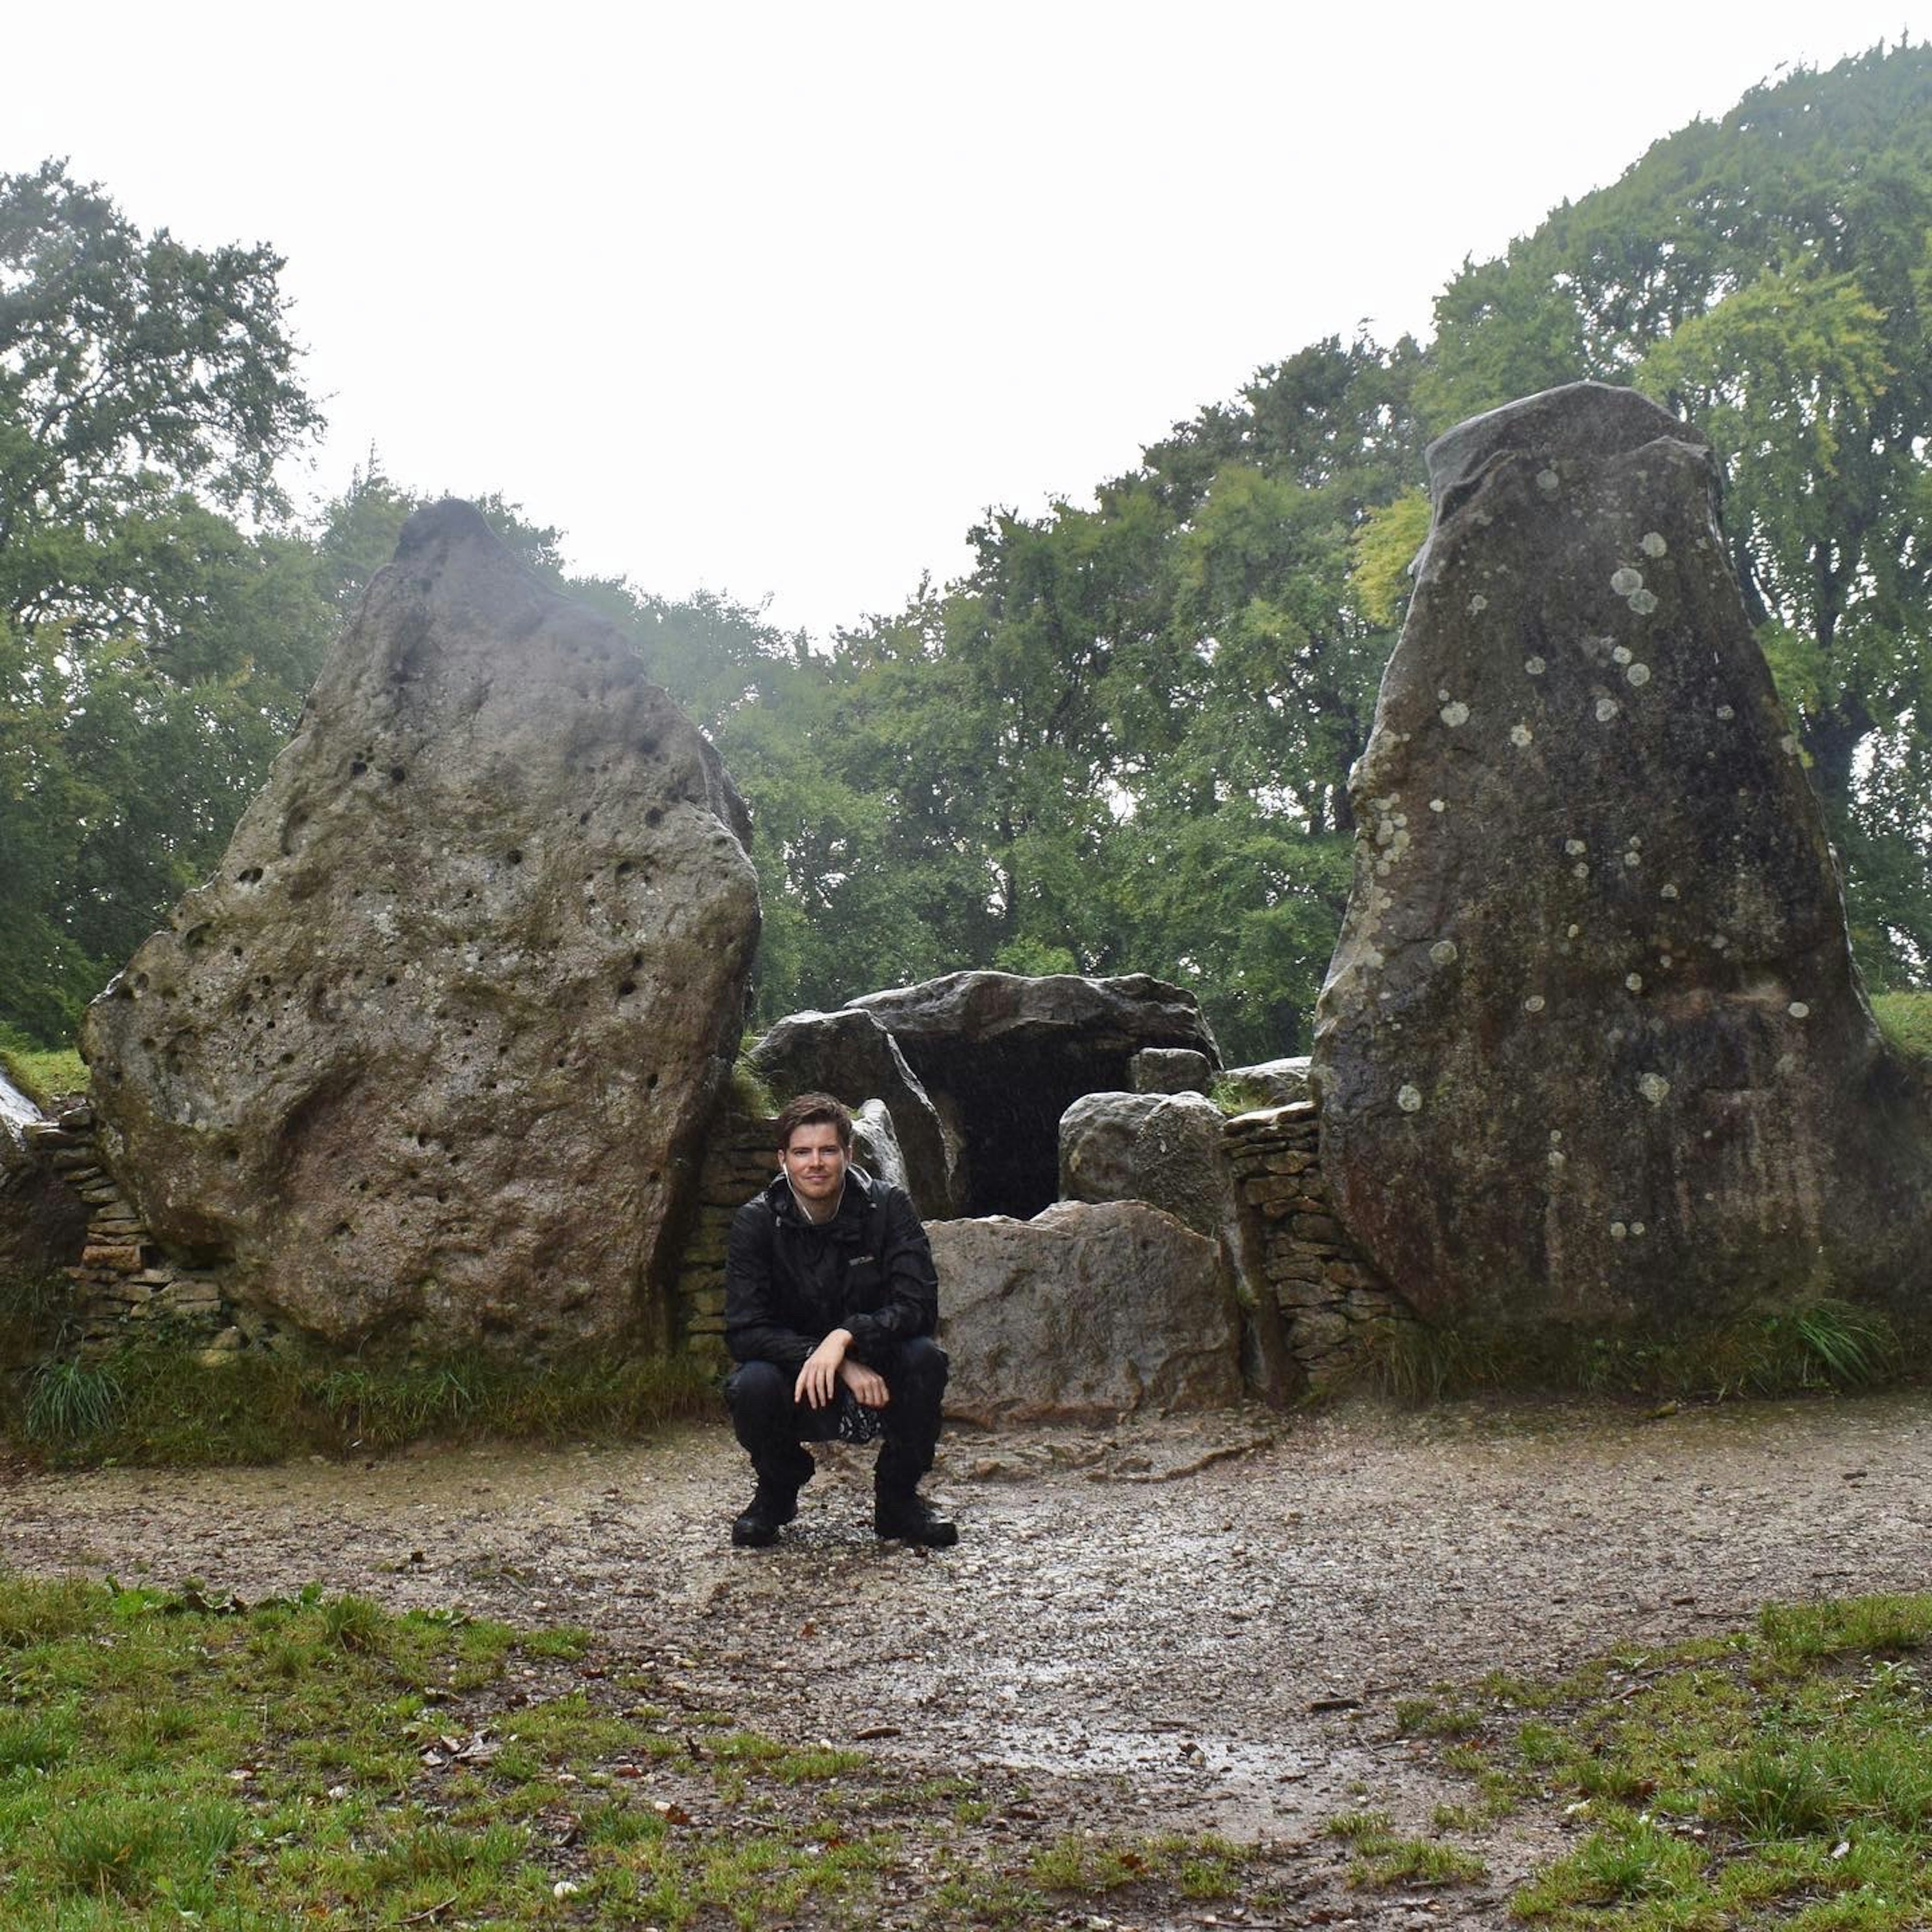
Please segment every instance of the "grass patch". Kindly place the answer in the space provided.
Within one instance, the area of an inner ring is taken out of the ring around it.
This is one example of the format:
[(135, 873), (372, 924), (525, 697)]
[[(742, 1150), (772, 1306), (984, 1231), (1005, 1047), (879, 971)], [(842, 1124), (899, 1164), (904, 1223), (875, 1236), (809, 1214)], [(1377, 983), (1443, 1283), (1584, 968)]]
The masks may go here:
[(1664, 1336), (1552, 1334), (1540, 1338), (1501, 1338), (1403, 1321), (1382, 1323), (1364, 1349), (1361, 1376), (1373, 1390), (1409, 1405), (1474, 1394), (1534, 1389), (1556, 1394), (1616, 1394), (1676, 1400), (1769, 1396), (1878, 1387), (1906, 1373), (1913, 1354), (1884, 1315), (1829, 1298), (1799, 1307), (1756, 1311), (1708, 1329)]
[(1875, 994), (1870, 1001), (1882, 1032), (1891, 1043), (1912, 1058), (1920, 1060), (1932, 1059), (1932, 990), (1906, 989)]
[(105, 1461), (202, 1466), (278, 1461), (298, 1454), (381, 1452), (422, 1440), (503, 1439), (544, 1442), (636, 1436), (680, 1418), (712, 1412), (717, 1398), (710, 1373), (683, 1358), (590, 1355), (542, 1365), (474, 1354), (430, 1361), (314, 1365), (294, 1356), (257, 1352), (208, 1364), (193, 1347), (161, 1342), (132, 1345), (104, 1359), (52, 1358), (40, 1364), (0, 1412), (0, 1427), (49, 1460), (63, 1466)]
[[(1581, 1836), (1575, 1850), (1542, 1869), (1510, 1901), (1515, 1916), (1535, 1926), (1639, 1932), (1775, 1923), (1815, 1932), (1902, 1932), (1932, 1923), (1932, 1694), (1924, 1672), (1932, 1646), (1932, 1595), (1889, 1595), (1765, 1607), (1752, 1629), (1661, 1652), (1601, 1660), (1529, 1697), (1521, 1686), (1490, 1684), (1483, 1750), (1457, 1743), (1454, 1768), (1482, 1780), (1491, 1810), (1540, 1808), (1558, 1812)], [(1336, 1820), (1330, 1830), (1354, 1842), (1364, 1882), (1384, 1882), (1416, 1855), (1374, 1814)]]
[(85, 1064), (74, 1048), (43, 1049), (33, 1047), (24, 1037), (9, 1030), (0, 1030), (0, 1064), (13, 1084), (44, 1111), (50, 1111), (58, 1101), (86, 1094), (90, 1077)]
[(1366, 1810), (1330, 1819), (1325, 1828), (1329, 1835), (1348, 1843), (1354, 1853), (1348, 1874), (1349, 1885), (1358, 1889), (1387, 1889), (1410, 1886), (1437, 1886), (1479, 1882), (1486, 1876), (1486, 1867), (1480, 1856), (1440, 1838), (1420, 1838), (1397, 1834), (1386, 1813)]
[[(710, 1724), (674, 1686), (610, 1667), (582, 1630), (528, 1634), (453, 1613), (392, 1614), (364, 1599), (314, 1592), (250, 1606), (196, 1586), (173, 1593), (0, 1577), (0, 1922), (14, 1932), (206, 1924), (244, 1932), (457, 1924), (501, 1932), (567, 1925), (581, 1931), (816, 1924), (1063, 1925), (1067, 1892), (1130, 1894), (1136, 1915), (1168, 1923), (1196, 1902), (1234, 1895), (1261, 1856), (1220, 1838), (1052, 1838), (1018, 1784), (950, 1778), (919, 1785), (865, 1755)], [(997, 1829), (968, 1834), (958, 1814), (970, 1804)]]

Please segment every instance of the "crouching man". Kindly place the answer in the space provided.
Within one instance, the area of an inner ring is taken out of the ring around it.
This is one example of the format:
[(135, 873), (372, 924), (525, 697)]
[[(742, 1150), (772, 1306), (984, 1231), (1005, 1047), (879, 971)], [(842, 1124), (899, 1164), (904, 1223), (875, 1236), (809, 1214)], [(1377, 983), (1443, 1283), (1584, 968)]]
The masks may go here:
[(938, 1284), (926, 1234), (908, 1196), (851, 1165), (852, 1118), (843, 1105), (820, 1094), (794, 1098), (777, 1120), (778, 1177), (736, 1214), (730, 1233), (726, 1280), (726, 1341), (736, 1366), (725, 1386), (736, 1434), (754, 1466), (756, 1492), (733, 1526), (732, 1542), (742, 1547), (770, 1545), (796, 1514), (797, 1492), (815, 1469), (804, 1442), (884, 1440), (875, 1469), (874, 1529), (880, 1538), (942, 1548), (957, 1541), (956, 1528), (916, 1493), (934, 1456), (949, 1362), (937, 1342)]

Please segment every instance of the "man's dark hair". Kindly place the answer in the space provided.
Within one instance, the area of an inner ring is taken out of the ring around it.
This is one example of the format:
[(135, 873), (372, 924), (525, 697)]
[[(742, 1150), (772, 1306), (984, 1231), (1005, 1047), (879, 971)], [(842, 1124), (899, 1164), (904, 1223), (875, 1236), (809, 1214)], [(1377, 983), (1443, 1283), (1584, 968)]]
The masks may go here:
[(776, 1120), (777, 1148), (781, 1154), (788, 1148), (790, 1140), (799, 1129), (808, 1125), (830, 1124), (835, 1129), (842, 1150), (849, 1155), (853, 1144), (854, 1121), (849, 1110), (838, 1101), (824, 1094), (808, 1093), (795, 1096), (781, 1112)]

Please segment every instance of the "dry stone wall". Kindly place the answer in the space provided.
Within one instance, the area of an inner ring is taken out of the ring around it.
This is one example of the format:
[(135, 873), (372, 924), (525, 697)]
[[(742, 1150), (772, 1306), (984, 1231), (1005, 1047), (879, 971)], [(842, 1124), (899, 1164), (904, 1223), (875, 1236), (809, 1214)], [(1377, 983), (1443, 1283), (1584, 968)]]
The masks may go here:
[(1333, 1390), (1360, 1375), (1387, 1340), (1392, 1325), (1413, 1324), (1413, 1312), (1351, 1240), (1338, 1220), (1321, 1163), (1319, 1115), (1315, 1104), (1303, 1101), (1236, 1116), (1222, 1130), (1222, 1148), (1238, 1202), (1241, 1273), (1252, 1293), (1279, 1312), (1282, 1346), (1311, 1394)]
[(225, 1292), (221, 1270), (193, 1268), (170, 1259), (156, 1243), (140, 1214), (103, 1164), (95, 1140), (96, 1120), (92, 1107), (82, 1106), (26, 1129), (26, 1138), (83, 1204), (88, 1219), (79, 1262), (64, 1270), (73, 1285), (73, 1310), (80, 1353), (107, 1354), (143, 1332), (165, 1328), (178, 1336), (200, 1343), (205, 1358), (223, 1360), (251, 1346), (273, 1347), (284, 1338), (274, 1320), (236, 1302)]

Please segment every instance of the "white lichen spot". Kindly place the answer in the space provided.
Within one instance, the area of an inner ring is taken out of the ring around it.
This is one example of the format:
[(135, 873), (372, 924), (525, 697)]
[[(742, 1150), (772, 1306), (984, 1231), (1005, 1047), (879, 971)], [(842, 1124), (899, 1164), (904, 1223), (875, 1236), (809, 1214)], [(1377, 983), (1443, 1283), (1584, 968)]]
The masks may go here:
[(1452, 729), (1458, 728), (1467, 722), (1470, 714), (1467, 704), (1457, 700), (1447, 704), (1442, 708), (1439, 715), (1444, 724)]
[(1523, 1003), (1523, 1011), (1532, 1014), (1538, 1013), (1544, 1010), (1546, 1002), (1544, 998), (1539, 994), (1532, 994), (1526, 998)]
[(1797, 1061), (1795, 1054), (1786, 1053), (1780, 1056), (1774, 1064), (1773, 1071), (1780, 1077), (1788, 1076), (1796, 1070)]
[(1630, 662), (1633, 654), (1628, 647), (1619, 645), (1613, 649), (1611, 655), (1614, 662), (1619, 665), (1626, 665)]
[(1648, 682), (1652, 674), (1649, 667), (1640, 662), (1631, 663), (1625, 674), (1628, 682), (1634, 687), (1641, 687)]
[(1509, 735), (1511, 744), (1518, 748), (1526, 748), (1532, 743), (1533, 734), (1526, 724), (1520, 722), (1512, 728)]
[(1642, 587), (1643, 578), (1641, 572), (1628, 566), (1621, 566), (1612, 574), (1610, 587), (1616, 596), (1627, 598)]
[(1790, 1004), (1787, 1010), (1792, 1018), (1800, 1020), (1808, 1018), (1810, 1010), (1808, 1003), (1802, 1000), (1794, 1000)]
[(1587, 851), (1587, 845), (1584, 841), (1573, 838), (1566, 840), (1564, 848), (1566, 855), (1574, 857), (1585, 855)]
[(1666, 883), (1660, 889), (1660, 896), (1665, 900), (1676, 900), (1679, 896), (1679, 889), (1675, 883)]
[[(1445, 704), (1450, 700), (1452, 693), (1446, 688), (1438, 688), (1436, 696), (1438, 704)], [(1392, 799), (1388, 802), (1392, 805), (1395, 801)]]
[(1571, 923), (1567, 928), (1567, 937), (1572, 940), (1580, 938), (1582, 929), (1579, 924)]
[(1800, 742), (1796, 734), (1786, 734), (1779, 741), (1780, 750), (1788, 757), (1797, 757), (1800, 753)]
[(1458, 950), (1454, 940), (1444, 939), (1435, 943), (1429, 950), (1430, 959), (1438, 966), (1446, 966), (1454, 962), (1458, 956)]
[(1658, 962), (1660, 968), (1667, 970), (1672, 968), (1674, 963), (1672, 956), (1666, 953), (1660, 956)]
[(1646, 533), (1640, 540), (1640, 547), (1646, 555), (1653, 558), (1658, 558), (1666, 555), (1667, 550), (1667, 542), (1660, 532), (1652, 531)]
[(1377, 860), (1375, 869), (1378, 876), (1387, 877), (1392, 869), (1392, 862), (1387, 856)]
[(1439, 798), (1430, 800), (1429, 808), (1432, 813), (1441, 814), (1445, 812), (1447, 808), (1445, 801)]
[(1412, 1084), (1406, 1084), (1400, 1088), (1396, 1097), (1397, 1107), (1405, 1113), (1413, 1114), (1420, 1112), (1423, 1105), (1423, 1097), (1418, 1089)]
[(1626, 851), (1623, 855), (1623, 863), (1626, 867), (1634, 868), (1641, 864), (1641, 854), (1634, 849)]
[(1715, 716), (1720, 722), (1730, 722), (1734, 719), (1736, 715), (1733, 707), (1728, 704), (1721, 704), (1717, 707)]
[(1562, 1130), (1552, 1129), (1550, 1132), (1549, 1138), (1552, 1144), (1559, 1144), (1563, 1137)]
[(1487, 608), (1488, 601), (1485, 596), (1478, 593), (1471, 596), (1466, 608), (1469, 615), (1478, 615)]
[(1646, 616), (1654, 612), (1658, 607), (1658, 600), (1654, 593), (1646, 589), (1640, 589), (1633, 592), (1627, 600), (1630, 609), (1638, 616)]
[(1566, 1165), (1566, 1157), (1560, 1150), (1552, 1148), (1548, 1151), (1546, 1157), (1548, 1166), (1553, 1170), (1560, 1170)]
[(1587, 862), (1580, 862), (1572, 868), (1573, 876), (1580, 880), (1587, 880), (1589, 876), (1589, 868)]
[(1544, 674), (1547, 668), (1546, 662), (1540, 656), (1532, 656), (1525, 661), (1524, 668), (1526, 674), (1532, 676), (1540, 676)]
[(1560, 488), (1560, 477), (1553, 469), (1546, 467), (1538, 472), (1535, 478), (1537, 487), (1546, 494), (1554, 494)]
[(1644, 982), (1641, 975), (1634, 972), (1627, 974), (1624, 983), (1628, 990), (1634, 994), (1641, 993), (1643, 989)]
[(1607, 723), (1616, 718), (1619, 713), (1620, 707), (1617, 701), (1607, 697), (1598, 698), (1594, 708), (1595, 718), (1599, 723)]
[(1641, 1222), (1634, 1222), (1630, 1224), (1630, 1233), (1633, 1238), (1641, 1238), (1646, 1233), (1646, 1225)]
[(1626, 1238), (1628, 1231), (1626, 1224), (1621, 1221), (1614, 1221), (1610, 1224), (1609, 1232), (1612, 1240), (1620, 1241)]
[(1640, 1093), (1645, 1100), (1654, 1106), (1660, 1105), (1670, 1093), (1670, 1084), (1666, 1078), (1654, 1073), (1647, 1073), (1641, 1076), (1636, 1084)]
[(1720, 933), (1712, 934), (1710, 942), (1714, 949), (1720, 952), (1726, 950), (1730, 943), (1726, 936)]

